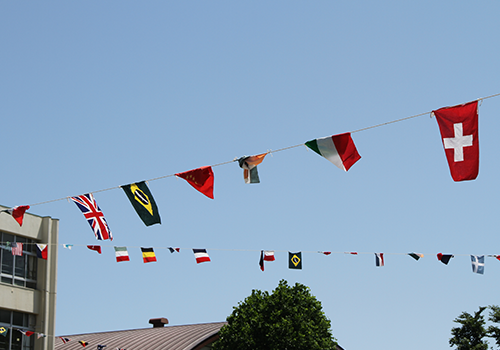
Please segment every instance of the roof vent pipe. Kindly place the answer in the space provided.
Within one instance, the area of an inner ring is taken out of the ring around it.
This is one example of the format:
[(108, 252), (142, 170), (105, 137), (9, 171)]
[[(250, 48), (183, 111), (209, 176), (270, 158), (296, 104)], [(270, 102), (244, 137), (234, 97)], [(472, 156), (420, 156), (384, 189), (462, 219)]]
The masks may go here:
[(150, 319), (149, 322), (151, 324), (153, 324), (153, 328), (164, 327), (169, 322), (167, 318), (152, 318), (154, 319)]

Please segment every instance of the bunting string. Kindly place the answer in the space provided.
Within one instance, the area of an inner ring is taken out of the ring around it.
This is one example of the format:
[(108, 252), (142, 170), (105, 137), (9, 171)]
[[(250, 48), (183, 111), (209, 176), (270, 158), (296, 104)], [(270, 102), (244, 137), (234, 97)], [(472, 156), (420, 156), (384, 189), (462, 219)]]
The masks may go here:
[[(429, 114), (430, 115), (432, 111), (422, 113), (391, 121), (386, 122), (379, 124), (363, 128), (350, 132), (351, 134), (372, 129), (383, 126), (411, 119)], [(65, 197), (49, 200), (32, 204), (30, 204), (30, 207), (36, 206), (69, 199), (71, 196)], [(273, 150), (269, 150), (267, 153), (271, 154), (296, 148), (305, 144), (303, 143), (291, 146), (285, 147), (279, 149)], [(108, 191), (118, 189), (122, 186), (115, 186), (109, 188), (91, 191), (86, 193), (96, 193)], [(149, 182), (167, 178), (175, 176), (175, 174), (170, 174), (158, 177), (149, 179), (143, 181)], [(499, 96), (500, 96), (500, 92), (496, 94), (490, 95), (485, 97), (479, 98), (473, 101), (481, 101)], [(232, 160), (212, 165), (210, 167), (215, 167), (224, 165), (232, 163), (238, 160), (235, 159)]]

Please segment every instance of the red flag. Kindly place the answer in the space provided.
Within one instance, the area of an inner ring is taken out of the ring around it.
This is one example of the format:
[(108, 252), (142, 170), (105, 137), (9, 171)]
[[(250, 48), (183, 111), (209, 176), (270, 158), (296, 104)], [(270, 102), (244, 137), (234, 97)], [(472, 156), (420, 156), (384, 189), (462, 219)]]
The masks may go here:
[(200, 168), (181, 173), (174, 174), (184, 179), (190, 183), (193, 187), (213, 200), (213, 195), (214, 175), (211, 166), (206, 166)]
[(17, 206), (13, 208), (2, 210), (2, 212), (5, 212), (11, 215), (18, 222), (21, 227), (23, 223), (24, 214), (30, 208), (29, 204), (24, 206)]
[(97, 245), (88, 245), (88, 247), (87, 245), (88, 249), (96, 251), (100, 254), (101, 254), (101, 246)]
[(479, 166), (478, 111), (477, 113), (478, 101), (474, 101), (468, 103), (456, 106), (442, 108), (433, 112), (438, 123), (445, 151), (451, 174), (454, 181), (474, 180), (478, 176)]

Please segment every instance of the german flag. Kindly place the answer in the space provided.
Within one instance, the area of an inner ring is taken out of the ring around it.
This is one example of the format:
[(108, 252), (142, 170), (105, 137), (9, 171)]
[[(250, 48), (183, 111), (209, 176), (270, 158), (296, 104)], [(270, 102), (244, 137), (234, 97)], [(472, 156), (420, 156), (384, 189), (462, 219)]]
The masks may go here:
[(145, 248), (141, 247), (142, 254), (144, 263), (155, 262), (157, 261), (156, 258), (153, 248)]
[(85, 347), (90, 343), (83, 341), (79, 341), (80, 344), (84, 347)]

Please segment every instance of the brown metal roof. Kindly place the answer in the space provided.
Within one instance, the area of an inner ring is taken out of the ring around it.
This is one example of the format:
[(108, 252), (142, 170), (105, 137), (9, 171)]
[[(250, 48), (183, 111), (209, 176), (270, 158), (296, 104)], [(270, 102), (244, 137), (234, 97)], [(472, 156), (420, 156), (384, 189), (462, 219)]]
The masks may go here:
[[(218, 322), (216, 323), (209, 323), (173, 326), (117, 331), (71, 335), (58, 336), (55, 340), (55, 350), (82, 350), (82, 346), (78, 341), (83, 341), (88, 342), (87, 348), (96, 349), (98, 344), (107, 346), (104, 350), (114, 350), (117, 348), (123, 348), (127, 350), (192, 350), (197, 348), (211, 338), (216, 336), (221, 327), (227, 322)], [(65, 337), (72, 340), (64, 344), (58, 337)]]

